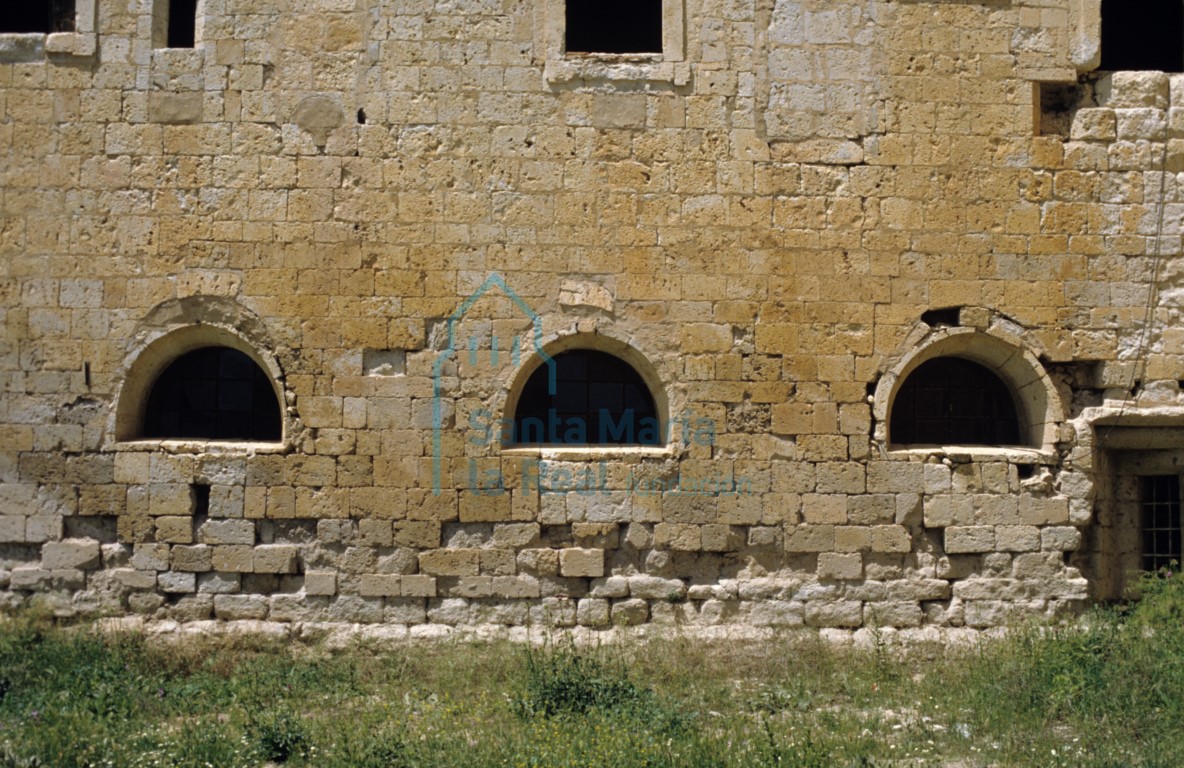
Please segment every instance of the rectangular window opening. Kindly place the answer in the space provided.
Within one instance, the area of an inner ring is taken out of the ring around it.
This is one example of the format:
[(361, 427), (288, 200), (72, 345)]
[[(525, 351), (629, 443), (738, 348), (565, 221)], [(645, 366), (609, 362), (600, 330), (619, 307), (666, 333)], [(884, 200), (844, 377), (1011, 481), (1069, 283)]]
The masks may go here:
[(566, 0), (565, 48), (568, 53), (636, 54), (660, 54), (663, 50), (662, 17), (662, 0)]
[(1141, 3), (1130, 0), (1103, 0), (1101, 6), (1101, 45), (1102, 55), (1100, 69), (1104, 71), (1135, 70), (1162, 71), (1172, 73), (1184, 73), (1184, 3), (1179, 0), (1145, 0)]
[(1077, 83), (1039, 82), (1034, 84), (1036, 89), (1034, 101), (1036, 107), (1035, 136), (1053, 136), (1068, 139), (1070, 135), (1074, 112), (1081, 106), (1083, 88)]
[(23, 0), (8, 5), (0, 15), (0, 33), (17, 34), (71, 32), (75, 30), (75, 0)]
[(1145, 571), (1154, 572), (1173, 563), (1181, 563), (1182, 537), (1179, 477), (1175, 475), (1165, 476), (1145, 476), (1140, 479), (1140, 506), (1142, 549), (1142, 566)]
[(197, 17), (199, 0), (153, 0), (153, 8), (152, 43), (154, 48), (195, 48), (197, 39)]

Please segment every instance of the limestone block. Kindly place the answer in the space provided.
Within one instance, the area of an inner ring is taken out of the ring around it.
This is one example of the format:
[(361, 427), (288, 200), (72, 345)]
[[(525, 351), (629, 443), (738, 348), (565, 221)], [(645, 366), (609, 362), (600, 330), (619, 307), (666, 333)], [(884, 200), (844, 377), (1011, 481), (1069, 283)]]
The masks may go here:
[(635, 598), (663, 600), (681, 600), (686, 596), (687, 586), (681, 579), (667, 579), (655, 576), (637, 575), (628, 577), (630, 595)]
[(698, 551), (702, 549), (701, 529), (699, 525), (664, 523), (659, 523), (654, 528), (654, 547), (679, 551)]
[(241, 587), (241, 578), (239, 574), (212, 572), (207, 572), (198, 574), (197, 583), (197, 593), (212, 594), (230, 594), (239, 592)]
[(155, 571), (137, 570), (133, 568), (117, 568), (109, 571), (116, 582), (129, 589), (142, 590), (150, 590), (156, 587), (157, 575)]
[(452, 596), (471, 598), (487, 598), (493, 596), (493, 577), (482, 575), (480, 576), (467, 576), (458, 578), (448, 593)]
[(398, 596), (402, 594), (401, 576), (391, 574), (364, 574), (360, 577), (358, 589), (359, 595), (368, 597), (381, 596)]
[(1117, 139), (1117, 120), (1113, 109), (1091, 108), (1084, 108), (1078, 110), (1073, 117), (1070, 136), (1073, 141), (1097, 141), (1108, 142)]
[(971, 526), (969, 527), (950, 527), (945, 529), (945, 551), (950, 554), (988, 552), (995, 549), (995, 527), (981, 526)]
[(419, 554), (419, 567), (424, 573), (437, 576), (474, 576), (479, 574), (480, 551), (475, 549), (439, 549), (426, 551)]
[(492, 586), (493, 596), (510, 599), (521, 599), (538, 598), (541, 593), (539, 581), (536, 577), (524, 574), (513, 576), (492, 576)]
[(1115, 109), (1148, 108), (1164, 110), (1168, 107), (1170, 88), (1169, 76), (1164, 73), (1145, 71), (1117, 71), (1101, 77), (1096, 84), (1097, 99), (1100, 106)]
[(1029, 525), (1063, 525), (1069, 523), (1069, 504), (1067, 498), (1051, 498), (1028, 496), (1020, 496), (1019, 501), (1019, 515), (1022, 523)]
[(805, 607), (804, 617), (806, 625), (816, 627), (857, 627), (861, 625), (863, 620), (863, 604), (857, 601), (847, 600), (837, 600), (824, 602), (808, 602)]
[(747, 621), (755, 626), (792, 627), (800, 627), (804, 625), (805, 621), (804, 615), (805, 607), (803, 603), (785, 600), (763, 600), (749, 604), (747, 610)]
[(567, 548), (559, 551), (560, 563), (560, 575), (567, 577), (602, 577), (604, 573), (604, 549)]
[(559, 575), (559, 556), (557, 550), (542, 548), (530, 548), (521, 550), (518, 554), (517, 561), (518, 566), (521, 570), (542, 575)]
[(14, 516), (5, 516), (0, 518), (0, 543), (20, 543), (25, 541), (25, 524), (26, 518)]
[(730, 325), (704, 323), (687, 323), (681, 327), (681, 351), (688, 354), (721, 353), (730, 351), (733, 344), (733, 331)]
[(175, 124), (196, 123), (201, 121), (203, 109), (203, 93), (199, 91), (189, 92), (177, 92), (151, 91), (149, 95), (148, 106), (149, 119), (154, 122)]
[(834, 549), (836, 527), (832, 525), (804, 525), (788, 528), (786, 532), (785, 545), (785, 550), (789, 552), (826, 552)]
[(401, 595), (404, 597), (431, 598), (436, 596), (437, 592), (437, 583), (434, 577), (423, 575), (406, 575), (401, 578)]
[(43, 545), (42, 550), (42, 567), (53, 570), (60, 569), (81, 569), (86, 570), (98, 568), (101, 562), (101, 555), (99, 542), (95, 540), (83, 539), (67, 539), (60, 542), (50, 542)]
[(37, 590), (48, 588), (52, 580), (52, 572), (48, 569), (26, 566), (19, 566), (12, 569), (10, 576), (9, 584), (11, 589), (26, 590)]
[(306, 571), (305, 576), (304, 585), (306, 594), (313, 595), (326, 595), (330, 596), (336, 594), (337, 590), (337, 574), (333, 571)]
[(214, 613), (217, 618), (225, 620), (263, 620), (268, 614), (270, 605), (268, 597), (264, 595), (242, 595), (221, 594), (214, 596)]
[(897, 601), (865, 603), (864, 607), (864, 625), (872, 627), (913, 627), (920, 626), (923, 616), (920, 604), (913, 602)]
[[(493, 531), (493, 543), (497, 546), (518, 548), (531, 546), (537, 544), (540, 533), (540, 526), (536, 523), (504, 523), (495, 525)], [(438, 546), (438, 542), (431, 545)]]
[(179, 572), (167, 571), (158, 574), (157, 578), (158, 588), (162, 591), (168, 593), (194, 593), (196, 590), (196, 573), (190, 572)]
[(576, 623), (583, 626), (606, 626), (610, 624), (610, 603), (607, 599), (585, 598), (578, 601), (576, 611)]
[(708, 524), (703, 526), (701, 531), (702, 541), (702, 550), (709, 552), (724, 552), (741, 550), (745, 543), (744, 528), (737, 526)]
[(191, 544), (194, 540), (192, 518), (188, 516), (163, 516), (155, 518), (155, 541), (176, 544)]
[(820, 579), (851, 580), (861, 579), (863, 574), (862, 556), (857, 553), (840, 554), (836, 553), (821, 553), (819, 556), (817, 574)]
[(865, 526), (839, 526), (834, 528), (834, 551), (842, 553), (848, 553), (868, 551), (872, 549), (872, 529)]
[(394, 522), (393, 541), (401, 546), (420, 548), (435, 548), (440, 546), (441, 536), (441, 527), (439, 522), (427, 520), (407, 520)]
[(1000, 525), (995, 527), (996, 549), (1005, 552), (1020, 552), (1035, 551), (1040, 549), (1041, 537), (1040, 529), (1033, 526)]
[(872, 461), (867, 466), (867, 493), (921, 493), (926, 486), (925, 465), (917, 462), (885, 461)]
[(911, 551), (912, 543), (908, 530), (902, 526), (892, 525), (884, 525), (872, 527), (872, 551), (882, 553), (906, 553)]
[(131, 564), (136, 570), (168, 570), (169, 566), (170, 548), (167, 544), (158, 544), (145, 543), (134, 545)]
[(393, 545), (393, 535), (392, 522), (388, 520), (364, 519), (358, 522), (358, 543), (363, 546), (386, 547)]
[(611, 610), (611, 623), (618, 626), (633, 626), (645, 623), (649, 617), (649, 604), (643, 599), (627, 599), (613, 602)]
[(297, 565), (298, 548), (291, 545), (282, 545), (272, 544), (255, 547), (253, 557), (253, 569), (255, 573), (287, 574), (296, 573)]
[(589, 593), (590, 596), (600, 598), (621, 598), (629, 596), (629, 578), (622, 576), (610, 576), (603, 579), (593, 579)]
[(619, 523), (599, 523), (579, 522), (572, 524), (572, 535), (577, 545), (581, 547), (614, 550), (619, 546)]
[(256, 529), (254, 521), (239, 519), (209, 519), (199, 528), (197, 540), (201, 543), (213, 545), (254, 545), (256, 538)]
[(848, 499), (846, 495), (836, 494), (805, 494), (802, 498), (801, 516), (804, 523), (817, 525), (826, 524), (842, 525), (848, 523)]
[(355, 533), (355, 521), (342, 519), (322, 519), (317, 522), (317, 539), (322, 542), (333, 544), (352, 544)]
[(172, 547), (171, 556), (171, 568), (176, 571), (201, 572), (213, 570), (212, 559), (213, 548), (207, 545), (200, 544), (198, 545), (180, 545)]
[(1082, 547), (1082, 535), (1079, 528), (1065, 526), (1043, 528), (1040, 532), (1040, 548), (1047, 551), (1076, 551)]
[(246, 545), (221, 545), (213, 547), (211, 562), (214, 570), (225, 572), (250, 573), (254, 571), (254, 547)]
[(974, 524), (974, 512), (972, 497), (964, 495), (941, 495), (928, 497), (924, 501), (924, 521), (926, 527), (935, 527), (965, 526)]
[(383, 599), (379, 597), (365, 597), (357, 595), (341, 594), (331, 599), (324, 616), (328, 621), (356, 623), (374, 623), (381, 622), (383, 618)]
[(383, 621), (388, 623), (405, 624), (422, 624), (427, 620), (425, 602), (422, 598), (386, 598), (384, 608)]
[(25, 541), (32, 544), (61, 539), (63, 533), (63, 517), (58, 515), (47, 515), (39, 514), (25, 518)]

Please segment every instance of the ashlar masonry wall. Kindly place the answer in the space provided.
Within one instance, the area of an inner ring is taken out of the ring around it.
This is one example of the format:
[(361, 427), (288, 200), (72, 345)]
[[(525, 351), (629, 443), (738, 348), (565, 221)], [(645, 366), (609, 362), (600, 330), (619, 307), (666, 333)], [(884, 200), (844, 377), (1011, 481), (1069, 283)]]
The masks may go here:
[[(203, 0), (194, 49), (154, 48), (155, 2), (96, 0), (91, 24), (65, 42), (0, 37), (0, 586), (5, 607), (40, 606), (62, 615), (140, 615), (156, 620), (387, 623), (430, 635), (447, 626), (668, 624), (797, 627), (994, 627), (1020, 616), (1055, 618), (1121, 592), (1140, 560), (1137, 477), (1174, 472), (1184, 414), (1184, 338), (1179, 330), (1184, 78), (1160, 73), (1098, 73), (1098, 3), (1080, 0), (990, 2), (810, 0), (664, 1), (662, 53), (631, 56), (565, 55), (563, 0), (311, 0), (305, 3)], [(581, 348), (625, 359), (653, 393), (663, 438), (654, 446), (513, 446), (498, 438), (529, 376), (550, 357)], [(252, 443), (143, 438), (142, 413), (157, 376), (180, 354), (212, 344), (245, 352), (272, 382), (282, 416), (282, 439)], [(894, 399), (913, 370), (942, 356), (971, 359), (997, 374), (1015, 400), (1020, 445), (899, 446), (889, 432)]]

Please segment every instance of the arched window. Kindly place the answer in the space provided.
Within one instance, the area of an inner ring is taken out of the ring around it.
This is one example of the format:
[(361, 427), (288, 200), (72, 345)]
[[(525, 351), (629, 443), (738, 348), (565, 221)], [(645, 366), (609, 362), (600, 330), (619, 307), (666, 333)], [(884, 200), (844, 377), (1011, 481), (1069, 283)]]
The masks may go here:
[(171, 361), (152, 385), (147, 399), (142, 436), (147, 438), (276, 441), (282, 438), (280, 406), (271, 381), (258, 364), (243, 352), (228, 347), (210, 346), (192, 350)]
[(1101, 61), (1099, 69), (1104, 71), (1127, 70), (1145, 70), (1178, 73), (1184, 72), (1184, 6), (1181, 2), (1157, 2), (1137, 3), (1130, 0), (1103, 0), (1101, 4)]
[[(522, 389), (513, 419), (513, 431), (507, 442), (513, 445), (663, 445), (662, 428), (654, 398), (638, 372), (623, 360), (608, 353), (585, 349), (576, 349), (557, 354), (533, 372)], [(550, 380), (553, 369), (555, 382), (553, 392)]]
[(931, 359), (921, 364), (907, 377), (892, 403), (889, 433), (892, 444), (978, 445), (1020, 445), (1022, 432), (1014, 399), (1009, 388), (999, 376), (985, 366), (964, 358), (948, 356)]

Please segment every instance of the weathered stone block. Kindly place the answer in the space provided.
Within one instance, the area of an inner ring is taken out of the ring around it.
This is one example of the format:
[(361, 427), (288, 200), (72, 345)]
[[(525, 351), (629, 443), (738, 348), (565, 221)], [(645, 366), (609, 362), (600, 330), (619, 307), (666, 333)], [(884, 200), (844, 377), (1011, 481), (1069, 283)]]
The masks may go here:
[(402, 594), (402, 584), (400, 575), (384, 574), (364, 574), (360, 577), (358, 590), (359, 595), (368, 597), (379, 596), (398, 596)]
[(81, 539), (69, 539), (59, 542), (50, 542), (43, 545), (42, 550), (42, 567), (52, 570), (59, 569), (78, 569), (87, 570), (99, 567), (101, 560), (100, 547), (98, 541)]
[(296, 573), (298, 552), (297, 547), (290, 545), (280, 545), (272, 544), (255, 547), (253, 555), (253, 569), (255, 573), (285, 574)]
[(842, 554), (834, 553), (820, 553), (818, 563), (818, 577), (823, 579), (854, 580), (862, 578), (863, 573), (862, 556), (857, 553)]
[(945, 529), (945, 551), (950, 554), (988, 552), (995, 549), (995, 531), (994, 527), (978, 526), (969, 527), (950, 527)]
[(569, 548), (560, 550), (560, 575), (567, 577), (600, 577), (604, 575), (604, 550), (597, 549)]
[(479, 574), (480, 551), (473, 549), (461, 549), (439, 549), (426, 551), (419, 554), (419, 567), (424, 573), (437, 576), (474, 576)]
[[(255, 524), (252, 520), (235, 519), (209, 519), (198, 530), (198, 542), (213, 545), (254, 545), (256, 538)], [(158, 528), (160, 519), (158, 517)]]
[(225, 545), (212, 547), (211, 564), (215, 570), (225, 572), (249, 573), (254, 571), (254, 547), (246, 545)]
[(326, 595), (330, 596), (336, 594), (337, 590), (337, 576), (336, 572), (330, 571), (307, 571), (305, 574), (305, 593), (311, 595)]

